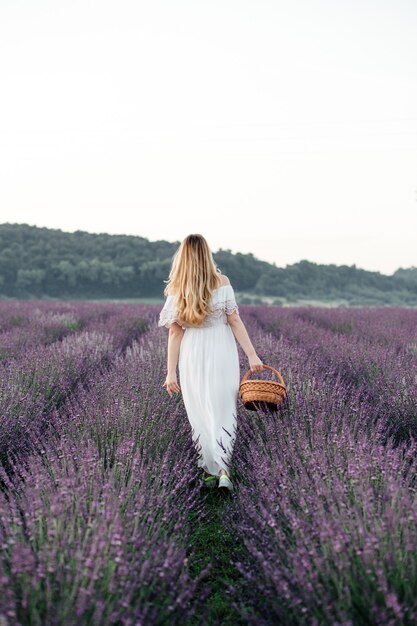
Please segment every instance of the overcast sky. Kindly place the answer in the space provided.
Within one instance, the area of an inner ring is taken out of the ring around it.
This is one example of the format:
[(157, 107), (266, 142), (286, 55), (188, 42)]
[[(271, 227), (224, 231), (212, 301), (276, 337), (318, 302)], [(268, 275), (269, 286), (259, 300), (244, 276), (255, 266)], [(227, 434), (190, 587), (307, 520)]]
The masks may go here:
[(203, 0), (126, 0), (91, 2), (87, 0), (0, 0), (0, 222), (23, 223), (61, 229), (139, 235), (153, 240), (181, 241), (188, 233), (202, 233), (214, 252), (220, 248), (249, 253), (282, 266), (306, 259), (320, 263), (346, 264), (390, 274), (399, 267), (417, 266), (417, 3), (413, 0)]

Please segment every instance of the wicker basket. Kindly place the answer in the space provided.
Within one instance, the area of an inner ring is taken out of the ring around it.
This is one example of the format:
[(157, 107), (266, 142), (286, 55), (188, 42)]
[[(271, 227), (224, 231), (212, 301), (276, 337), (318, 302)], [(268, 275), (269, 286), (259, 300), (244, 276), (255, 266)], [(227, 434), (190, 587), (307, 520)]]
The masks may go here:
[(256, 411), (260, 406), (264, 405), (273, 410), (278, 408), (278, 405), (285, 401), (286, 397), (286, 385), (279, 371), (265, 363), (263, 367), (271, 370), (276, 374), (280, 382), (269, 380), (257, 379), (247, 380), (251, 370), (247, 370), (242, 379), (239, 388), (240, 397), (246, 409)]

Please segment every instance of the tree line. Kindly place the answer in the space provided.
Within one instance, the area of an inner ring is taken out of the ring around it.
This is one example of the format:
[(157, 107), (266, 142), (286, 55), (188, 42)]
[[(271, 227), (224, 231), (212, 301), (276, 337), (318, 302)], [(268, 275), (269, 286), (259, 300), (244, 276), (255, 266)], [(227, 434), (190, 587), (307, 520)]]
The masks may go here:
[[(0, 298), (72, 298), (76, 299), (125, 298), (163, 298), (164, 280), (167, 280), (172, 258), (181, 242), (151, 241), (141, 236), (97, 234), (78, 230), (73, 233), (27, 225), (28, 224), (0, 224)], [(220, 249), (212, 254), (220, 270), (228, 276), (236, 292), (242, 294), (242, 302), (258, 302), (267, 295), (277, 304), (305, 299), (331, 301), (343, 299), (350, 304), (359, 305), (387, 304), (417, 306), (417, 268), (399, 269), (391, 276), (365, 270), (352, 266), (323, 265), (304, 260), (282, 268), (258, 259), (252, 254), (233, 253), (229, 250)]]

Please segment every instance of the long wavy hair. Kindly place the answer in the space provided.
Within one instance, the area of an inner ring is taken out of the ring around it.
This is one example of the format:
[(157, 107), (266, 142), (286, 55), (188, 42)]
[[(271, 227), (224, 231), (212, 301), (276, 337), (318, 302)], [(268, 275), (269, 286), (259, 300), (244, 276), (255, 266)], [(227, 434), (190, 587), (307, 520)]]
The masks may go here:
[(217, 266), (213, 258), (212, 253), (205, 238), (199, 234), (189, 234), (181, 243), (173, 258), (168, 280), (163, 295), (168, 296), (168, 290), (174, 292), (178, 321), (193, 326), (200, 326), (211, 311), (210, 302), (214, 290), (221, 286), (220, 276), (221, 271)]

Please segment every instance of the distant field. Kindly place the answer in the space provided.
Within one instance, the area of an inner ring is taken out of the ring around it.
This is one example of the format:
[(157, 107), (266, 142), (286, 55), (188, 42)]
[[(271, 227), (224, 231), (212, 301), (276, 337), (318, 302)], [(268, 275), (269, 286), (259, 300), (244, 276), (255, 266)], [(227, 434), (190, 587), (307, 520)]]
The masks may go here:
[[(264, 305), (286, 307), (313, 307), (336, 308), (360, 308), (369, 307), (376, 308), (380, 307), (382, 308), (398, 306), (400, 308), (412, 308), (417, 309), (417, 305), (391, 304), (387, 302), (375, 301), (371, 299), (365, 303), (360, 299), (357, 301), (350, 300), (346, 298), (339, 298), (331, 300), (307, 299), (293, 299), (278, 297), (256, 295), (235, 290), (236, 297), (238, 304), (260, 306)], [(163, 306), (165, 298), (160, 297), (126, 298), (93, 298), (87, 300), (83, 298), (69, 298), (61, 299), (44, 297), (41, 301), (58, 302), (81, 302), (102, 303), (141, 304), (158, 305)], [(0, 296), (0, 302), (14, 302), (14, 298), (5, 298)], [(33, 302), (37, 301), (36, 298), (27, 301)]]
[[(324, 301), (309, 299), (304, 299), (289, 301), (282, 299), (273, 298), (268, 296), (244, 296), (242, 301), (242, 295), (236, 292), (237, 301), (250, 306), (258, 306), (263, 305), (289, 307), (314, 307), (337, 308), (364, 308), (359, 305), (351, 305), (348, 300), (339, 299), (331, 301)], [(91, 300), (91, 302), (108, 302), (121, 303), (144, 304), (157, 304), (163, 306), (164, 298), (139, 298), (127, 299), (117, 299)], [(368, 305), (374, 308), (379, 308), (392, 307), (392, 305), (384, 305), (378, 304), (376, 305)], [(399, 308), (417, 308), (417, 306), (404, 307)], [(281, 303), (273, 302), (280, 299)], [(247, 302), (251, 299), (255, 300), (252, 302)]]
[[(156, 325), (162, 302), (24, 301), (0, 301), (0, 581), (0, 625), (98, 624), (241, 625), (414, 625), (417, 621), (417, 310), (404, 308), (343, 308), (240, 305), (240, 313), (260, 358), (280, 371), (287, 385), (287, 400), (277, 413), (252, 412), (237, 404), (238, 429), (231, 475), (236, 491), (231, 495), (203, 489), (182, 396), (169, 397), (164, 388), (168, 331)], [(248, 368), (248, 359), (238, 345), (242, 377)], [(255, 378), (275, 378), (267, 369)]]

